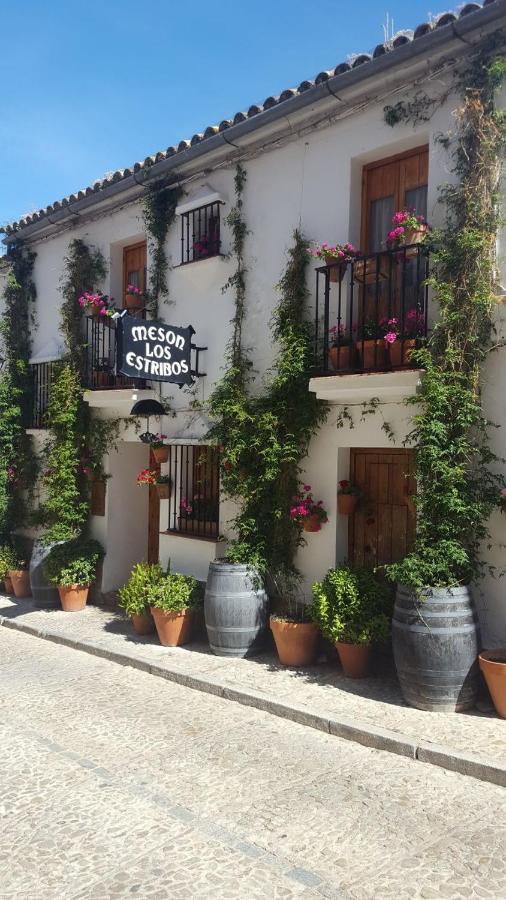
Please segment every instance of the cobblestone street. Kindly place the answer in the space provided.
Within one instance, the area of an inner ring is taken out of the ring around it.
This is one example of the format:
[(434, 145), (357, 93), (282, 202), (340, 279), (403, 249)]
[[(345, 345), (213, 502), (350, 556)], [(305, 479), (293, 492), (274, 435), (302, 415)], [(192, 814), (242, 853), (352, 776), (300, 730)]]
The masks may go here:
[(505, 789), (411, 760), (350, 743), (312, 729), (97, 658), (23, 634), (0, 629), (0, 675), (2, 788), (0, 802), (1, 900), (61, 900), (65, 898), (244, 898), (506, 898), (506, 827), (504, 821)]

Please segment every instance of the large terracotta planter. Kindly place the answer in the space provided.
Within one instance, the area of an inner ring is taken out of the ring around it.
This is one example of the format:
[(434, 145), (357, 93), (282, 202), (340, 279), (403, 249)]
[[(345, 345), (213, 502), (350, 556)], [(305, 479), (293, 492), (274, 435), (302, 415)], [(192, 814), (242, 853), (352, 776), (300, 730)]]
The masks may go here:
[(181, 612), (167, 612), (151, 606), (151, 613), (153, 617), (160, 642), (164, 646), (178, 646), (190, 642), (193, 620), (193, 614), (191, 609), (187, 609)]
[(317, 532), (321, 530), (321, 523), (319, 518), (317, 514), (313, 514), (304, 519), (303, 528), (305, 532)]
[(496, 712), (501, 718), (506, 718), (506, 648), (503, 648), (494, 650), (484, 651), (479, 654), (479, 665), (484, 677), (492, 698)]
[(365, 644), (356, 645), (337, 641), (336, 646), (343, 671), (346, 676), (352, 678), (363, 678), (367, 676), (369, 672), (371, 653), (371, 645)]
[(14, 595), (18, 598), (28, 597), (32, 595), (29, 574), (29, 570), (9, 570), (8, 575), (11, 579)]
[(125, 306), (127, 310), (140, 310), (144, 308), (144, 297), (140, 295), (127, 293), (125, 297)]
[(328, 360), (331, 368), (335, 371), (346, 371), (352, 369), (355, 355), (355, 347), (349, 345), (330, 347), (328, 351)]
[(58, 590), (63, 611), (71, 612), (80, 611), (84, 609), (86, 605), (89, 591), (89, 585), (84, 586), (78, 585), (74, 585), (70, 586), (58, 586)]
[(168, 461), (169, 453), (169, 447), (166, 445), (159, 447), (151, 447), (151, 451), (155, 460), (157, 464), (161, 464)]
[(7, 574), (4, 579), (4, 586), (6, 594), (11, 595), (15, 594), (14, 593), (13, 584), (12, 585), (12, 580)]
[(170, 499), (171, 493), (171, 485), (168, 483), (158, 483), (155, 485), (159, 500), (166, 499)]
[(386, 365), (386, 351), (385, 344), (383, 339), (367, 339), (355, 342), (356, 349), (364, 369), (373, 369), (384, 368)]
[(412, 353), (416, 347), (416, 339), (397, 339), (396, 341), (388, 345), (388, 350), (390, 365), (394, 368), (408, 365)]
[(347, 262), (343, 262), (339, 263), (336, 259), (326, 259), (326, 264), (328, 268), (330, 282), (334, 283), (338, 283), (342, 281), (347, 267)]
[(287, 620), (283, 620), (270, 616), (270, 624), (280, 662), (287, 666), (303, 666), (310, 665), (315, 660), (318, 635), (317, 626), (313, 623), (300, 623)]
[(349, 516), (354, 514), (359, 498), (357, 494), (347, 494), (339, 493), (337, 497), (338, 503), (338, 510), (340, 514)]
[(131, 617), (133, 629), (135, 633), (141, 636), (150, 634), (154, 631), (155, 625), (151, 614), (147, 612), (143, 614), (133, 614)]

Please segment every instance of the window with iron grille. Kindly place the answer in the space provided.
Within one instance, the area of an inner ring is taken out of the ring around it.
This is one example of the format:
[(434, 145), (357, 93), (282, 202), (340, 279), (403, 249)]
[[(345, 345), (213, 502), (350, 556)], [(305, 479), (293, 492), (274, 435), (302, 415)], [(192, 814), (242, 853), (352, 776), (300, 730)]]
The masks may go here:
[(216, 201), (181, 214), (181, 265), (205, 259), (220, 254), (220, 211), (221, 201)]
[(29, 427), (36, 429), (42, 429), (46, 427), (46, 414), (49, 402), (49, 394), (51, 386), (55, 378), (58, 363), (52, 361), (42, 363), (32, 364), (30, 368), (31, 372), (33, 389), (32, 394), (32, 406)]
[(217, 538), (219, 533), (219, 453), (216, 448), (204, 445), (169, 445), (169, 457), (165, 471), (171, 476), (172, 486), (168, 503), (168, 532), (203, 538)]

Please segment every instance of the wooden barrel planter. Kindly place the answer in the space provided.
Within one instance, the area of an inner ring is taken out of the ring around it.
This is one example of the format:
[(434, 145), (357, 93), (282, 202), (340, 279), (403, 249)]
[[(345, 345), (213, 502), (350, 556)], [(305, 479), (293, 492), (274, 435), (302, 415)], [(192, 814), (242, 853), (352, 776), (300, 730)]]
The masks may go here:
[(31, 589), (33, 597), (34, 606), (38, 608), (57, 609), (60, 605), (59, 593), (57, 588), (49, 584), (43, 573), (43, 565), (46, 558), (51, 550), (56, 544), (45, 545), (42, 541), (36, 540), (34, 544), (29, 569), (29, 574)]
[(467, 586), (446, 589), (440, 588), (424, 589), (420, 598), (412, 591), (404, 586), (398, 585), (392, 623), (392, 639), (395, 665), (403, 696), (408, 704), (419, 709), (444, 712), (465, 710), (473, 707), (476, 701), (479, 681), (478, 656), (480, 645), (479, 628), (470, 590)]
[(240, 658), (253, 655), (258, 652), (261, 647), (266, 630), (268, 601), (267, 595), (262, 586), (257, 586), (254, 572), (246, 565), (215, 561), (210, 563), (209, 573), (206, 587), (204, 607), (206, 628), (211, 649), (216, 655)]

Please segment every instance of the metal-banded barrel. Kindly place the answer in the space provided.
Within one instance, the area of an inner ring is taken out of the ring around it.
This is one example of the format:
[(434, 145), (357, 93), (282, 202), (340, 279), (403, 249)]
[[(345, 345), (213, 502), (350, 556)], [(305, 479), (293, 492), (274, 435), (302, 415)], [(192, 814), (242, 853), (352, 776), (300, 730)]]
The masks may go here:
[(392, 640), (396, 669), (403, 695), (408, 704), (419, 709), (435, 711), (460, 711), (473, 707), (476, 701), (479, 679), (479, 673), (477, 657), (480, 649), (480, 638), (478, 622), (469, 587), (424, 589), (419, 598), (411, 589), (398, 585), (392, 623)]
[(217, 561), (210, 563), (209, 573), (206, 587), (204, 608), (206, 627), (211, 648), (217, 656), (242, 657), (254, 655), (261, 647), (266, 629), (268, 600), (266, 593), (255, 574), (248, 566)]
[(34, 605), (38, 608), (60, 608), (60, 601), (58, 591), (56, 587), (49, 585), (43, 574), (43, 564), (50, 551), (56, 544), (45, 545), (37, 539), (34, 543), (29, 569), (30, 582), (33, 598)]

